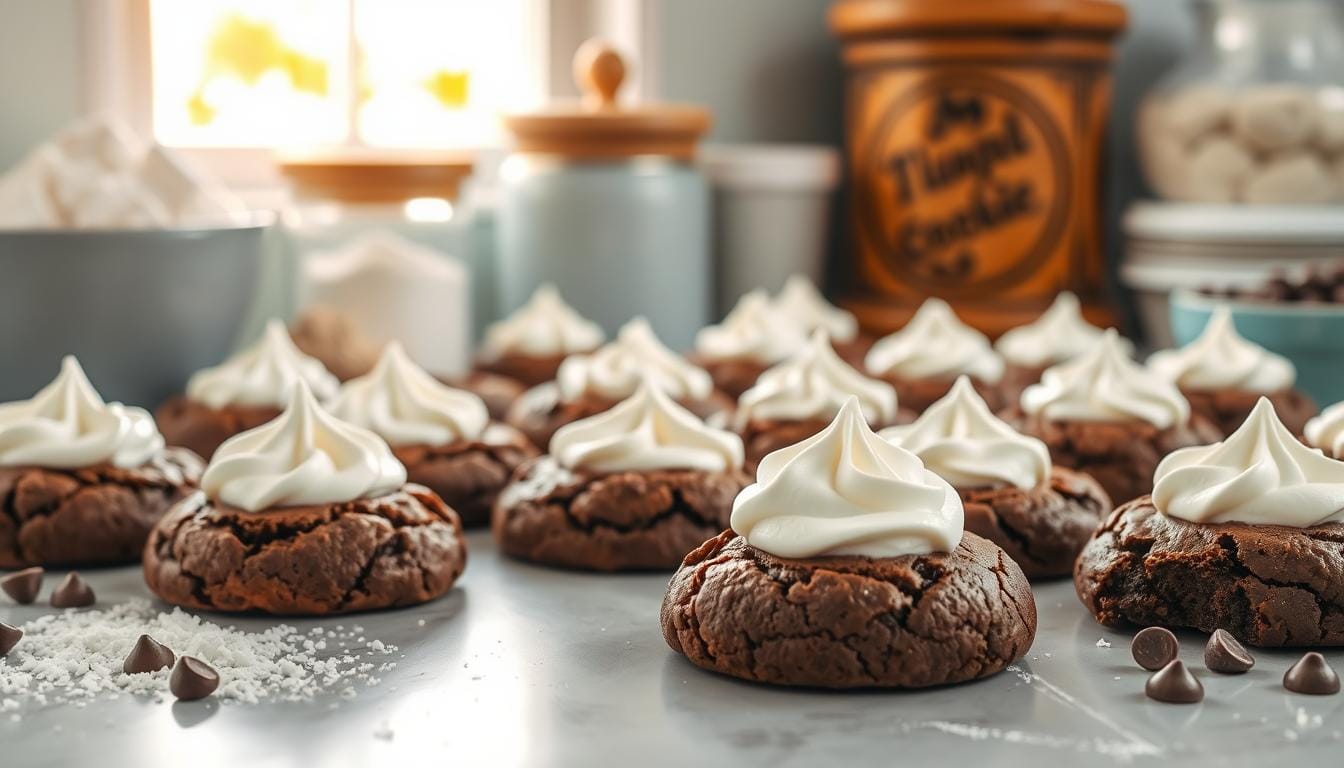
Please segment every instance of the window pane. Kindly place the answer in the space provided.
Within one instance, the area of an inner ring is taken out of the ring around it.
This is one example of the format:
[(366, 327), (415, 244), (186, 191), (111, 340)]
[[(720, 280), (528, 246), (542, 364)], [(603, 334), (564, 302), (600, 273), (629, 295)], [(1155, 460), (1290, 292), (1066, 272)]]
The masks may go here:
[(340, 143), (348, 139), (349, 107), (349, 3), (343, 0), (150, 0), (154, 129), (156, 138), (164, 143), (189, 146), (267, 146)]
[(355, 31), (359, 60), (357, 128), (361, 142), (381, 146), (472, 147), (499, 141), (498, 115), (503, 111), (522, 108), (534, 101), (538, 85), (529, 41), (532, 2), (518, 0), (355, 0)]

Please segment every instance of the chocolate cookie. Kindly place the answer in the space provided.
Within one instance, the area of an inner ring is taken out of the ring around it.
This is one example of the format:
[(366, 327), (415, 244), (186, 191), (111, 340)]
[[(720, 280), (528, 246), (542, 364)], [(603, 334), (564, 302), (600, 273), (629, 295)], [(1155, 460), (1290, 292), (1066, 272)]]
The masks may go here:
[(488, 372), (478, 370), (470, 373), (464, 377), (443, 380), (447, 385), (474, 393), (482, 399), (492, 420), (503, 421), (516, 400), (526, 391), (526, 387), (514, 379)]
[(689, 554), (670, 582), (661, 610), (662, 631), (669, 646), (702, 668), (749, 680), (774, 684), (834, 688), (882, 687), (915, 688), (963, 682), (992, 675), (1026, 654), (1034, 638), (1038, 618), (1031, 589), (1020, 568), (998, 546), (967, 532), (954, 552), (880, 559), (850, 556), (797, 560), (778, 558), (753, 548), (731, 531), (725, 531)]
[(1056, 421), (1015, 413), (1002, 416), (1021, 432), (1045, 441), (1055, 465), (1083, 471), (1099, 483), (1114, 503), (1121, 504), (1151, 492), (1154, 472), (1159, 462), (1168, 454), (1180, 448), (1217, 442), (1224, 436), (1202, 416), (1192, 416), (1188, 424), (1161, 429), (1140, 421), (1122, 422)]
[(754, 385), (762, 373), (769, 369), (769, 364), (748, 360), (735, 360), (713, 359), (693, 355), (689, 359), (692, 363), (708, 372), (716, 388), (735, 402), (749, 389)]
[[(548, 447), (552, 436), (561, 426), (607, 411), (620, 401), (589, 394), (572, 402), (561, 401), (558, 389), (554, 383), (547, 383), (529, 390), (516, 401), (504, 421), (519, 430), (539, 449), (544, 450)], [(717, 415), (731, 413), (734, 405), (730, 399), (716, 391), (706, 401), (681, 400), (677, 402), (703, 420), (707, 420)]]
[(254, 513), (213, 504), (203, 493), (193, 494), (171, 510), (154, 529), (144, 550), (144, 576), (150, 589), (167, 602), (189, 608), (231, 612), (260, 611), (268, 613), (325, 615), (424, 603), (447, 592), (465, 568), (466, 550), (458, 515), (426, 488), (408, 484), (402, 490), (379, 498), (327, 505), (281, 508)]
[(1085, 474), (1060, 467), (1053, 467), (1048, 485), (1027, 491), (1013, 486), (962, 490), (966, 529), (996, 543), (1020, 566), (1029, 579), (1038, 579), (1066, 577), (1072, 574), (1075, 560), (1099, 524), (1112, 509), (1111, 501), (1097, 482)]
[(564, 354), (537, 356), (514, 354), (507, 354), (489, 358), (483, 357), (477, 360), (475, 367), (476, 371), (503, 377), (516, 381), (524, 390), (556, 379), (560, 365), (569, 356)]
[(281, 408), (270, 406), (227, 405), (217, 409), (183, 396), (177, 396), (163, 403), (154, 414), (156, 423), (167, 444), (189, 449), (208, 461), (219, 446), (230, 437), (269, 422), (280, 415)]
[(1239, 390), (1227, 390), (1205, 391), (1181, 389), (1182, 393), (1188, 400), (1193, 413), (1203, 416), (1225, 435), (1229, 435), (1242, 425), (1260, 398), (1267, 397), (1272, 403), (1279, 418), (1294, 435), (1301, 435), (1307, 421), (1317, 414), (1317, 406), (1309, 396), (1295, 390), (1286, 390), (1269, 394), (1256, 393)]
[(205, 467), (197, 455), (182, 449), (167, 449), (141, 467), (125, 469), (104, 465), (78, 469), (0, 468), (0, 568), (11, 569), (33, 565), (60, 566), (112, 565), (138, 561), (150, 529), (174, 504), (193, 491)]
[[(874, 374), (870, 374), (891, 384), (897, 390), (897, 401), (900, 407), (918, 415), (949, 392), (956, 378), (948, 379), (929, 378), (925, 379), (906, 379), (898, 376)], [(972, 377), (972, 383), (976, 391), (992, 411), (999, 411), (1004, 405), (1003, 395), (998, 385), (988, 383)]]
[(750, 481), (743, 471), (717, 473), (689, 470), (663, 470), (596, 475), (569, 471), (548, 455), (522, 466), (497, 501), (492, 520), (493, 535), (501, 550), (512, 557), (548, 565), (602, 571), (675, 568), (687, 552), (727, 526), (734, 497)]
[(537, 455), (537, 451), (520, 432), (503, 425), (491, 425), (492, 438), (489, 442), (478, 440), (461, 440), (442, 446), (413, 445), (392, 447), (394, 455), (406, 468), (409, 482), (426, 486), (457, 512), (466, 527), (488, 524), (495, 499), (508, 482), (515, 469), (524, 461)]
[(1160, 514), (1146, 495), (1115, 510), (1087, 544), (1076, 565), (1075, 584), (1080, 600), (1101, 624), (1117, 627), (1126, 625), (1186, 627), (1208, 632), (1222, 628), (1243, 642), (1258, 646), (1344, 646), (1344, 523), (1307, 528), (1237, 523), (1197, 524)]

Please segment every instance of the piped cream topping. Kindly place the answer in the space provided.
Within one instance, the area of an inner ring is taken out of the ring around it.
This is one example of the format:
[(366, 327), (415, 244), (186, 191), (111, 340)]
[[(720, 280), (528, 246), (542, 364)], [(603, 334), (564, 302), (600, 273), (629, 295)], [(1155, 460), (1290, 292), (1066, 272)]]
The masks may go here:
[(1230, 309), (1224, 304), (1215, 308), (1200, 336), (1183, 348), (1158, 351), (1148, 359), (1149, 369), (1184, 389), (1200, 391), (1228, 389), (1260, 393), (1271, 393), (1292, 389), (1297, 373), (1291, 361), (1243, 338), (1236, 330)]
[(893, 387), (885, 382), (867, 377), (842, 360), (835, 352), (827, 335), (819, 329), (804, 347), (790, 359), (768, 370), (758, 378), (756, 384), (741, 396), (735, 415), (735, 424), (740, 430), (753, 420), (796, 421), (813, 419), (832, 420), (849, 397), (856, 397), (868, 423), (879, 426), (893, 423), (897, 414), (897, 396)]
[(800, 326), (792, 319), (774, 307), (765, 291), (757, 290), (743, 295), (736, 305), (720, 324), (705, 327), (698, 332), (696, 338), (696, 351), (706, 358), (714, 360), (745, 360), (765, 364), (773, 364), (788, 357), (806, 343), (806, 338)]
[(1184, 423), (1190, 418), (1189, 404), (1173, 384), (1152, 374), (1129, 358), (1116, 331), (1110, 328), (1096, 348), (1079, 358), (1051, 367), (1044, 372), (1040, 383), (1028, 387), (1022, 394), (1021, 404), (1024, 411), (1058, 421), (1098, 421), (1109, 422), (1142, 421), (1161, 429)]
[(319, 361), (302, 353), (294, 344), (282, 322), (272, 319), (267, 325), (261, 340), (219, 365), (198, 371), (188, 381), (186, 392), (188, 398), (214, 408), (235, 405), (283, 407), (289, 400), (294, 385), (302, 380), (319, 400), (327, 401), (337, 393), (340, 383)]
[(1330, 406), (1307, 422), (1304, 429), (1304, 436), (1311, 445), (1324, 451), (1335, 458), (1344, 458), (1344, 401)]
[(561, 427), (551, 440), (550, 452), (565, 468), (598, 472), (643, 471), (666, 469), (683, 469), (719, 472), (741, 468), (745, 451), (741, 439), (733, 433), (709, 427), (694, 415), (673, 401), (659, 388), (645, 383), (628, 399), (604, 412)]
[[(1065, 291), (1058, 294), (1052, 305), (1033, 322), (1008, 331), (995, 342), (995, 349), (1008, 361), (1017, 365), (1033, 368), (1055, 364), (1073, 359), (1085, 353), (1102, 340), (1104, 331), (1088, 323), (1083, 316), (1080, 303), (1075, 294)], [(1134, 346), (1127, 339), (1121, 339), (1126, 353), (1132, 355)]]
[(883, 438), (919, 456), (925, 466), (959, 489), (1008, 486), (1030, 489), (1040, 487), (1048, 482), (1051, 470), (1050, 452), (1042, 441), (1022, 434), (994, 415), (966, 376), (961, 376), (945, 396), (927, 408), (913, 424), (888, 428), (880, 433)]
[(557, 383), (561, 399), (566, 402), (576, 401), (588, 393), (614, 400), (622, 400), (633, 395), (645, 378), (675, 400), (701, 400), (709, 398), (713, 391), (713, 381), (706, 371), (690, 363), (663, 345), (645, 318), (635, 318), (620, 329), (615, 340), (589, 354), (572, 355), (562, 363), (557, 375)]
[(1003, 375), (1004, 361), (993, 349), (988, 338), (960, 321), (947, 303), (937, 298), (929, 298), (919, 309), (904, 328), (876, 342), (865, 358), (865, 368), (872, 374), (897, 376), (904, 379), (951, 379), (965, 373), (985, 383), (997, 383)]
[(757, 482), (743, 490), (734, 502), (730, 526), (752, 546), (779, 557), (794, 558), (851, 555), (880, 558), (954, 550), (963, 534), (964, 514), (961, 499), (949, 483), (925, 467), (917, 456), (880, 438), (868, 426), (856, 398), (846, 402), (831, 425), (817, 435), (766, 456), (757, 469)]
[(511, 315), (487, 328), (482, 346), (483, 355), (490, 358), (513, 354), (536, 357), (561, 356), (594, 350), (603, 343), (605, 336), (601, 328), (581, 315), (564, 301), (555, 285), (546, 284), (537, 288), (529, 300)]
[(29, 400), (0, 404), (0, 466), (29, 466), (68, 469), (88, 467), (106, 463), (124, 469), (139, 467), (164, 449), (164, 442), (149, 412), (117, 403), (105, 403), (93, 387), (77, 360), (71, 355), (63, 359), (59, 376)]
[(822, 329), (832, 339), (843, 343), (852, 341), (858, 336), (859, 326), (854, 315), (829, 303), (819, 291), (811, 280), (802, 274), (794, 274), (787, 279), (783, 287), (773, 301), (774, 307), (784, 316), (792, 318), (807, 334)]
[(415, 364), (397, 342), (391, 342), (385, 348), (376, 366), (370, 373), (345, 383), (330, 408), (332, 415), (348, 423), (371, 430), (392, 445), (444, 445), (461, 440), (475, 440), (481, 437), (489, 424), (489, 414), (483, 401), (475, 394), (446, 386)]
[(1169, 454), (1159, 465), (1154, 476), (1153, 505), (1164, 514), (1197, 523), (1241, 523), (1308, 527), (1325, 523), (1344, 521), (1344, 464), (1300, 443), (1278, 418), (1270, 401), (1262, 397), (1242, 426), (1221, 443), (1182, 449)]

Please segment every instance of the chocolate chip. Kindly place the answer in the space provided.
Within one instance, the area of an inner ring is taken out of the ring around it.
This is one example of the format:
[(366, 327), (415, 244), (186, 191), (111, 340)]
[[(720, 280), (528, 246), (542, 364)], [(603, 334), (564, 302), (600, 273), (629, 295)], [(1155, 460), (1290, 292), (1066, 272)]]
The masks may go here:
[(0, 622), (0, 657), (6, 656), (17, 644), (24, 634), (22, 630), (16, 627)]
[(93, 590), (77, 573), (72, 570), (51, 594), (50, 599), (51, 606), (58, 608), (85, 607), (95, 604), (95, 596)]
[(36, 599), (40, 591), (44, 570), (39, 567), (32, 567), (9, 574), (0, 579), (0, 588), (16, 603), (25, 605), (33, 603)]
[(189, 701), (203, 698), (212, 694), (218, 687), (220, 679), (216, 670), (201, 660), (188, 656), (181, 656), (177, 661), (170, 676), (170, 690), (178, 700)]
[(1254, 665), (1255, 661), (1253, 657), (1238, 640), (1225, 630), (1217, 629), (1210, 637), (1204, 651), (1204, 660), (1206, 668), (1214, 672), (1229, 674), (1240, 674), (1249, 671)]
[(153, 672), (173, 666), (176, 658), (173, 651), (155, 640), (149, 634), (142, 634), (124, 661), (123, 666), (123, 671), (128, 674), (144, 673)]
[(1171, 631), (1161, 627), (1148, 627), (1135, 634), (1131, 644), (1131, 652), (1134, 659), (1140, 666), (1149, 671), (1161, 670), (1177, 657), (1179, 650), (1179, 643), (1176, 637)]
[(1339, 677), (1320, 653), (1308, 652), (1285, 673), (1283, 679), (1283, 686), (1291, 692), (1313, 695), (1330, 695), (1338, 693), (1341, 688)]
[(1201, 702), (1204, 696), (1203, 686), (1178, 658), (1172, 661), (1150, 677), (1145, 686), (1145, 693), (1150, 698), (1161, 702), (1182, 704)]

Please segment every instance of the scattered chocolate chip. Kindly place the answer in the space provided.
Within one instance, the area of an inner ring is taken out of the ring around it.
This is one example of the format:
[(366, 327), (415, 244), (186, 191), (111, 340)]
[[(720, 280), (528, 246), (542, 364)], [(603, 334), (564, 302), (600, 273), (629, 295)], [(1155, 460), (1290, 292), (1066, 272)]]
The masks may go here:
[(173, 666), (176, 658), (173, 651), (155, 640), (149, 634), (142, 634), (124, 661), (123, 666), (123, 671), (128, 674), (144, 673), (153, 672)]
[(36, 599), (40, 591), (44, 570), (39, 567), (32, 567), (9, 574), (0, 579), (0, 588), (16, 603), (25, 605), (33, 603)]
[(24, 634), (22, 630), (16, 627), (0, 622), (0, 657), (6, 656), (17, 644)]
[(1201, 702), (1204, 696), (1203, 686), (1178, 658), (1172, 661), (1151, 676), (1145, 686), (1145, 693), (1150, 698), (1161, 702), (1182, 704)]
[(1285, 673), (1283, 679), (1283, 686), (1291, 692), (1313, 695), (1330, 695), (1338, 693), (1341, 688), (1339, 677), (1320, 653), (1308, 652)]
[(95, 604), (95, 596), (91, 587), (77, 573), (72, 570), (51, 594), (50, 599), (51, 606), (58, 608), (85, 607)]
[(1170, 630), (1160, 627), (1148, 627), (1137, 633), (1131, 642), (1131, 652), (1135, 661), (1146, 670), (1155, 671), (1165, 668), (1179, 654), (1179, 643), (1176, 637)]
[(212, 694), (218, 687), (220, 680), (216, 670), (201, 660), (188, 656), (181, 656), (177, 661), (170, 676), (170, 690), (178, 700), (189, 701), (203, 698)]
[(1206, 668), (1214, 672), (1229, 674), (1240, 674), (1249, 671), (1254, 665), (1255, 659), (1238, 640), (1225, 630), (1217, 629), (1210, 637), (1204, 649), (1204, 660)]

